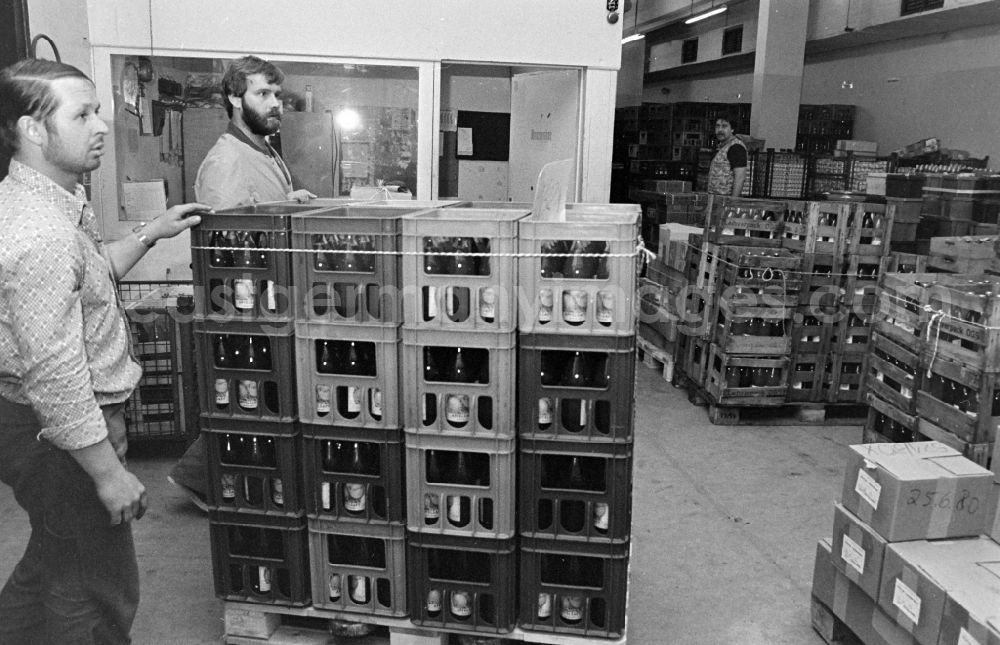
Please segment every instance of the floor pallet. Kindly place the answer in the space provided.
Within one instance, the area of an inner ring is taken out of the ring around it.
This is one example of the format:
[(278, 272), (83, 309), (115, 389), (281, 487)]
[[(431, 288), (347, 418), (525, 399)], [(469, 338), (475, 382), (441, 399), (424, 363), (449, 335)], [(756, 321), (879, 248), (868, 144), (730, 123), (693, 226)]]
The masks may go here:
[(801, 425), (864, 425), (868, 412), (868, 405), (864, 403), (788, 403), (776, 406), (743, 406), (721, 405), (714, 403), (710, 394), (680, 371), (674, 370), (673, 385), (686, 389), (690, 403), (702, 407), (706, 407), (710, 422), (716, 425), (748, 426), (763, 425), (778, 426)]
[(673, 381), (673, 376), (675, 369), (675, 360), (672, 354), (656, 346), (649, 341), (639, 336), (636, 338), (636, 344), (638, 351), (638, 357), (646, 367), (660, 371), (664, 379), (669, 382)]
[[(451, 632), (441, 632), (416, 626), (407, 619), (369, 615), (352, 614), (310, 607), (292, 607), (233, 602), (224, 602), (225, 634), (223, 642), (227, 645), (449, 645)], [(551, 645), (626, 645), (626, 638), (615, 640), (555, 634), (531, 633), (516, 628), (513, 632), (497, 637), (512, 641)], [(331, 636), (331, 620), (352, 623), (366, 623), (374, 628), (373, 633), (363, 638)], [(473, 634), (482, 637), (489, 635)]]
[(811, 596), (811, 621), (814, 629), (828, 645), (865, 645), (844, 622), (836, 616), (834, 612), (815, 596)]

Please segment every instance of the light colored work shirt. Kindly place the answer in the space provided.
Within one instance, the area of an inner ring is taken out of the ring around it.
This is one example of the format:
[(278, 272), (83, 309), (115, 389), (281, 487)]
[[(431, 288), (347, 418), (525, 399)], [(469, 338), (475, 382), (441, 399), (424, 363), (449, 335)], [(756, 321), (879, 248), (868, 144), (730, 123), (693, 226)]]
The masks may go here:
[[(0, 396), (10, 401), (32, 406), (42, 426), (40, 435), (61, 449), (78, 449), (97, 443), (109, 435), (100, 407), (126, 401), (141, 377), (141, 368), (131, 355), (131, 342), (125, 316), (118, 302), (116, 287), (97, 227), (96, 217), (80, 184), (72, 195), (43, 174), (12, 160), (8, 176), (0, 183)], [(112, 437), (112, 444), (124, 437)]]
[(236, 127), (231, 124), (210, 150), (199, 168), (195, 185), (196, 200), (217, 209), (221, 209), (263, 202), (284, 201), (293, 189), (289, 170), (275, 150), (268, 143), (266, 149), (261, 148)]

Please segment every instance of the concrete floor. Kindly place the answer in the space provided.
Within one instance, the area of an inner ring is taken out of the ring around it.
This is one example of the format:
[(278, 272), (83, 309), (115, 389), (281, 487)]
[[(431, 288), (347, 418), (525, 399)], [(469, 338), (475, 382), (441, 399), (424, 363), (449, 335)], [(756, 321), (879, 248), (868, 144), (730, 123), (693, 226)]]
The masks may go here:
[[(860, 441), (860, 427), (726, 427), (709, 425), (704, 409), (691, 406), (683, 393), (662, 380), (658, 372), (638, 365), (632, 557), (628, 639), (629, 645), (818, 645), (823, 642), (810, 627), (809, 600), (816, 539), (832, 534), (833, 501), (840, 496), (846, 445)], [(221, 602), (214, 597), (206, 517), (164, 479), (175, 458), (133, 451), (129, 463), (150, 492), (151, 509), (134, 527), (142, 582), (142, 602), (133, 631), (135, 645), (194, 645), (219, 643), (223, 632)], [(0, 581), (6, 579), (22, 552), (27, 538), (27, 520), (6, 487), (0, 487)]]

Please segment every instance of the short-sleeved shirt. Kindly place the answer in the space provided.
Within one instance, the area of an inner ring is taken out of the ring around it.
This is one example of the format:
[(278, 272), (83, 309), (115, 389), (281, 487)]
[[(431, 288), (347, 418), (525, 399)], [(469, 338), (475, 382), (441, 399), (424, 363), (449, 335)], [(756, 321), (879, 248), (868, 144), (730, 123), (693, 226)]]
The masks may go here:
[(727, 158), (731, 168), (745, 168), (748, 164), (748, 157), (746, 148), (742, 145), (732, 145), (727, 151)]
[(0, 184), (0, 397), (32, 407), (42, 426), (40, 436), (62, 449), (72, 450), (94, 445), (109, 435), (100, 407), (126, 401), (141, 377), (141, 368), (133, 358), (127, 323), (119, 302), (112, 272), (97, 227), (96, 217), (80, 184), (72, 194), (44, 175), (17, 161), (11, 161), (8, 175)]
[(231, 123), (227, 130), (210, 150), (199, 168), (195, 184), (196, 200), (215, 209), (222, 209), (263, 202), (284, 201), (293, 189), (291, 175), (283, 160), (268, 143), (263, 149)]

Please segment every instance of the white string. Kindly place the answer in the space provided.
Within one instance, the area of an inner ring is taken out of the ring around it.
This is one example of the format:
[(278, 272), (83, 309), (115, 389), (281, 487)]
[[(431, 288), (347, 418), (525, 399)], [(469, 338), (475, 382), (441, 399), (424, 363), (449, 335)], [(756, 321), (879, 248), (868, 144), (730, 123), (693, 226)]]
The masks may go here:
[(632, 252), (628, 253), (551, 253), (543, 252), (531, 253), (527, 252), (507, 253), (491, 252), (433, 251), (387, 251), (352, 249), (309, 249), (289, 248), (214, 246), (191, 246), (191, 250), (218, 250), (237, 254), (242, 253), (258, 253), (269, 252), (284, 253), (333, 254), (382, 255), (407, 256), (453, 256), (476, 257), (576, 257), (610, 258), (643, 256), (647, 258), (655, 258), (656, 254), (648, 249), (640, 238)]
[(961, 323), (970, 326), (989, 331), (1000, 331), (1000, 326), (994, 326), (976, 322), (968, 321), (942, 310), (935, 309), (929, 305), (921, 305), (911, 299), (904, 298), (890, 293), (883, 292), (878, 295), (879, 300), (885, 300), (894, 301), (910, 307), (916, 307), (925, 312), (932, 314), (932, 318), (937, 317), (942, 319), (947, 318)]
[[(856, 273), (815, 272), (792, 269), (782, 269), (783, 272), (792, 273), (797, 275), (806, 276), (833, 277), (859, 277), (863, 279), (873, 281), (877, 280), (877, 276), (860, 276)], [(724, 260), (716, 251), (717, 263), (740, 268), (747, 266)], [(687, 241), (678, 241), (678, 243), (691, 248), (697, 249), (703, 254), (710, 252), (702, 247), (697, 247)], [(752, 247), (764, 250), (777, 250), (779, 247)], [(723, 249), (730, 245), (716, 245), (721, 249)], [(743, 248), (748, 248), (740, 245), (731, 245)]]
[[(928, 366), (926, 375), (929, 379), (932, 375), (931, 368), (935, 360), (940, 339), (941, 321), (945, 314), (942, 310), (932, 314), (931, 318), (928, 324), (926, 342), (930, 342), (931, 331), (935, 320), (938, 320), (938, 331), (935, 337), (931, 357)], [(929, 312), (933, 311), (928, 305), (924, 305), (924, 310)]]

